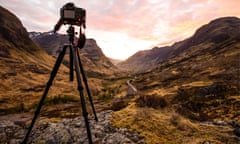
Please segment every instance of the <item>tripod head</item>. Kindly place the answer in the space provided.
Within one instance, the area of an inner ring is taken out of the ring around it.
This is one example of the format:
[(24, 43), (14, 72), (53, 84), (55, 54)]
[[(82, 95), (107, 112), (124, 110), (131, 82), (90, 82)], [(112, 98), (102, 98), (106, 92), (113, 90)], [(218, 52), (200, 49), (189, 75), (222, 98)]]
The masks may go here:
[(71, 25), (70, 25), (67, 31), (66, 31), (69, 37), (69, 43), (72, 44), (74, 43), (74, 39), (75, 31), (74, 27)]
[(75, 29), (73, 25), (70, 25), (66, 32), (67, 32), (67, 33), (69, 37), (69, 43), (77, 47), (81, 49), (84, 47), (86, 41), (86, 37), (84, 31), (83, 32), (82, 27), (80, 27), (79, 33), (79, 37), (75, 45), (74, 44), (74, 42), (75, 34), (78, 34), (74, 32), (76, 31), (75, 30)]

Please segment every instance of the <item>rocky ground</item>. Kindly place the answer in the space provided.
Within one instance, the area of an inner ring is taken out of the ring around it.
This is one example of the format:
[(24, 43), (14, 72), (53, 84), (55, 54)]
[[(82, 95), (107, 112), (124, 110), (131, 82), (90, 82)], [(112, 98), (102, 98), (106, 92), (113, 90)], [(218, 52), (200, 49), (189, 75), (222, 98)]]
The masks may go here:
[[(41, 122), (35, 125), (30, 137), (29, 138), (29, 142), (32, 143), (61, 144), (59, 143), (83, 144), (87, 144), (88, 140), (84, 121), (83, 117), (77, 117), (73, 119), (64, 119), (56, 123), (50, 122)], [(111, 125), (110, 118), (112, 114), (112, 111), (104, 111), (98, 114), (99, 122), (95, 121), (93, 116), (89, 116), (92, 135), (93, 143), (106, 144), (129, 144), (133, 143), (140, 144), (145, 144), (145, 140), (136, 133), (129, 132), (127, 129), (121, 128), (116, 128)], [(27, 127), (23, 125), (17, 120), (0, 120), (0, 143), (5, 143), (16, 144), (21, 143), (27, 131)]]

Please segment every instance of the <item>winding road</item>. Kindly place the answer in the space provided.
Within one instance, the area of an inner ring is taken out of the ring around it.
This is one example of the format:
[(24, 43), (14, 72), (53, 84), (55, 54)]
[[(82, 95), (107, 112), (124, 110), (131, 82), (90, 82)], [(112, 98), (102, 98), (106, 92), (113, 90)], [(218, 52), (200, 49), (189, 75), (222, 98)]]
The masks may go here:
[(138, 91), (136, 87), (131, 84), (132, 80), (128, 80), (127, 83), (128, 86), (127, 93), (128, 96), (135, 96), (133, 95), (137, 94)]

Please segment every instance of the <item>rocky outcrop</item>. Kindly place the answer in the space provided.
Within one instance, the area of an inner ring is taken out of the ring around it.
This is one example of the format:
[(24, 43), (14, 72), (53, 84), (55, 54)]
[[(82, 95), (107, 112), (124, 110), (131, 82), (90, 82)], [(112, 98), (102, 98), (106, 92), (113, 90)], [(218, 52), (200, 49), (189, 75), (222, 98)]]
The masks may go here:
[[(32, 132), (31, 136), (29, 138), (29, 143), (44, 143), (49, 144), (56, 143), (87, 144), (88, 140), (83, 117), (77, 117), (73, 119), (64, 119), (56, 123), (46, 122), (35, 125), (35, 127)], [(133, 144), (145, 144), (145, 140), (136, 133), (129, 132), (126, 128), (117, 128), (113, 127), (111, 123), (110, 118), (112, 114), (112, 111), (104, 111), (98, 114), (99, 121), (95, 123), (94, 117), (90, 116), (90, 123), (92, 135), (93, 143), (106, 144), (122, 144), (126, 143)], [(20, 143), (24, 137), (24, 133), (28, 130), (21, 125), (20, 125), (15, 121), (0, 121), (0, 143)]]

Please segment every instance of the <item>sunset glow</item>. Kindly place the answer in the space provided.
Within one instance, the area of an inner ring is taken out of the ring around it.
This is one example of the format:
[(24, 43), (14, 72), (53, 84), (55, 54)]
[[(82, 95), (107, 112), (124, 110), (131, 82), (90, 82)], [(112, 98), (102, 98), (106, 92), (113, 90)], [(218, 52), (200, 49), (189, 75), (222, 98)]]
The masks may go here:
[[(87, 11), (87, 38), (94, 38), (102, 49), (106, 56), (119, 59), (125, 59), (140, 50), (149, 49), (155, 46), (164, 46), (173, 44), (175, 42), (180, 41), (190, 36), (201, 26), (218, 17), (233, 16), (240, 17), (240, 12), (239, 8), (240, 4), (240, 0), (160, 0), (72, 0), (77, 7), (85, 8)], [(63, 0), (1, 0), (0, 5), (8, 9), (19, 17), (28, 31), (37, 31), (44, 32), (52, 30), (60, 16), (60, 8), (69, 1)]]

